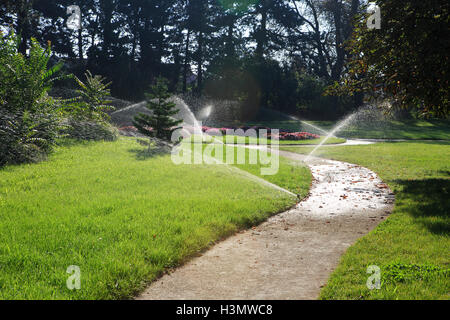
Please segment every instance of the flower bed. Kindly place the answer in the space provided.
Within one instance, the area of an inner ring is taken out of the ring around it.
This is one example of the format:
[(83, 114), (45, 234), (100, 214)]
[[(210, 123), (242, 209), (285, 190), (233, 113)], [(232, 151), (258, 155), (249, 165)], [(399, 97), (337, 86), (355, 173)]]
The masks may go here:
[(296, 132), (290, 133), (286, 132), (282, 132), (279, 134), (268, 134), (265, 136), (269, 139), (277, 139), (281, 141), (293, 141), (306, 140), (319, 139), (320, 137), (319, 135), (313, 134), (306, 132)]
[(243, 130), (245, 133), (249, 130), (255, 130), (258, 136), (261, 130), (265, 130), (268, 132), (263, 136), (269, 139), (277, 139), (281, 141), (293, 141), (306, 140), (319, 139), (320, 137), (319, 135), (313, 134), (306, 132), (281, 132), (278, 134), (271, 134), (272, 129), (267, 127), (259, 127), (255, 126), (251, 127), (226, 128), (216, 128), (204, 126), (202, 128), (203, 132), (213, 136), (222, 135), (226, 135), (228, 130)]
[[(266, 134), (263, 136), (268, 139), (277, 139), (281, 141), (295, 141), (306, 140), (319, 139), (320, 137), (319, 135), (313, 134), (306, 132), (287, 132), (283, 131), (276, 134), (271, 133), (272, 129), (267, 127), (256, 127), (258, 126), (251, 127), (225, 128), (218, 128), (203, 126), (201, 131), (211, 136), (223, 136), (227, 135), (227, 131), (232, 130), (236, 136), (236, 130), (242, 130), (245, 134), (249, 130), (255, 130), (256, 134), (259, 135), (261, 130), (266, 130)], [(132, 133), (136, 133), (137, 129), (132, 126), (119, 128), (123, 132)], [(193, 127), (185, 127), (185, 129), (190, 129), (189, 132), (195, 132)]]

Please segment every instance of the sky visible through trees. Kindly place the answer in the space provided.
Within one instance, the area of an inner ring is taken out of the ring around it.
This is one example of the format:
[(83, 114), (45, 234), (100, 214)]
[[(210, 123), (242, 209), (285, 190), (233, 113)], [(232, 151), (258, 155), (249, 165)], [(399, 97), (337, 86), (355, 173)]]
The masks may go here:
[[(0, 6), (0, 25), (5, 32), (13, 30), (22, 40), (19, 50), (25, 54), (32, 38), (36, 38), (42, 45), (51, 44), (56, 57), (64, 58), (69, 72), (81, 75), (87, 70), (106, 77), (113, 82), (111, 89), (114, 96), (135, 101), (142, 99), (150, 84), (159, 76), (169, 79), (169, 89), (173, 92), (212, 96), (218, 99), (245, 101), (247, 106), (267, 107), (290, 113), (299, 113), (322, 117), (338, 117), (362, 105), (363, 93), (357, 93), (347, 97), (323, 96), (326, 87), (342, 80), (349, 71), (347, 63), (354, 55), (347, 46), (355, 29), (355, 19), (366, 12), (367, 1), (361, 0), (131, 0), (3, 0)], [(81, 30), (68, 29), (67, 22), (73, 15), (66, 10), (72, 5), (80, 8)], [(388, 0), (379, 0), (382, 4)]]

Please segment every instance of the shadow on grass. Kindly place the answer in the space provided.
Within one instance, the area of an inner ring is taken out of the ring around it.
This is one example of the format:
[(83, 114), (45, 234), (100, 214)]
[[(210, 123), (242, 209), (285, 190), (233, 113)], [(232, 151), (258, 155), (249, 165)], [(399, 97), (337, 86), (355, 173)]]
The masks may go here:
[(420, 220), (423, 225), (428, 228), (430, 232), (443, 235), (450, 235), (450, 197), (449, 193), (450, 189), (450, 179), (427, 179), (414, 181), (402, 180), (397, 180), (396, 183), (403, 187), (402, 193), (398, 198), (397, 203), (402, 209), (409, 213), (414, 217)]
[(148, 148), (143, 149), (139, 149), (135, 148), (134, 149), (130, 149), (129, 152), (134, 153), (137, 160), (142, 161), (144, 161), (155, 158), (163, 157), (172, 154), (166, 150), (162, 150), (156, 149), (149, 150)]
[(141, 161), (145, 161), (151, 159), (163, 157), (171, 154), (170, 151), (169, 151), (164, 148), (153, 148), (149, 150), (149, 149), (150, 148), (147, 147), (143, 148), (133, 148), (128, 151), (134, 154), (135, 154), (136, 160)]
[(56, 141), (56, 146), (59, 147), (69, 148), (72, 147), (81, 147), (79, 146), (87, 147), (91, 146), (91, 145), (96, 143), (103, 142), (112, 143), (118, 140), (119, 139), (111, 140), (107, 140), (103, 139), (93, 140), (94, 139), (88, 140), (69, 138), (61, 138)]
[[(450, 141), (448, 140), (409, 140), (405, 142), (409, 142), (417, 144), (421, 144), (434, 145), (448, 146), (450, 145)], [(400, 141), (399, 143), (401, 143)]]
[(138, 161), (143, 161), (154, 158), (163, 157), (171, 154), (172, 150), (172, 146), (167, 143), (160, 140), (153, 140), (149, 141), (145, 139), (137, 139), (137, 141), (140, 145), (145, 147), (141, 149), (135, 148), (129, 150), (130, 152), (135, 154)]
[(58, 147), (62, 147), (66, 148), (78, 146), (86, 146), (86, 147), (96, 141), (93, 141), (83, 140), (66, 138), (62, 138), (57, 140), (56, 144)]

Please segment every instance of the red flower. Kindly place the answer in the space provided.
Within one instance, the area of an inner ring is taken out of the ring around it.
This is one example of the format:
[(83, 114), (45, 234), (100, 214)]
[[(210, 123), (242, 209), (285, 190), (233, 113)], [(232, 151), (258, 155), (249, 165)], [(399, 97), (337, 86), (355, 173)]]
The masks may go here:
[(221, 130), (217, 128), (209, 128), (205, 133), (212, 136), (221, 136), (222, 134)]
[(279, 136), (275, 134), (270, 134), (270, 133), (266, 135), (265, 136), (270, 139), (277, 139), (281, 141), (294, 141), (303, 140), (316, 139), (320, 138), (320, 136), (313, 134), (305, 132), (291, 132), (293, 133), (285, 132), (280, 132)]

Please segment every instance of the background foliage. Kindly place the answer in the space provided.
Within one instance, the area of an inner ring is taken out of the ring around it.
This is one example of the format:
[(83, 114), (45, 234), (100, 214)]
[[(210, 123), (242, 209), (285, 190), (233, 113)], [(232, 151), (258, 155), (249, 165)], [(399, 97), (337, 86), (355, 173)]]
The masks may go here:
[(49, 97), (47, 93), (51, 87), (52, 82), (56, 79), (54, 74), (61, 68), (59, 64), (47, 70), (47, 66), (51, 53), (50, 48), (42, 49), (36, 41), (32, 40), (28, 58), (17, 52), (17, 37), (0, 37), (0, 162), (0, 166), (7, 163), (37, 161), (51, 150), (57, 136), (58, 122), (58, 105), (53, 98)]
[[(206, 94), (215, 98), (230, 98), (245, 102), (245, 116), (252, 116), (260, 107), (271, 108), (289, 113), (306, 113), (313, 117), (320, 117), (326, 114), (329, 118), (338, 117), (350, 109), (356, 108), (360, 101), (353, 99), (343, 104), (341, 99), (331, 98), (322, 99), (323, 85), (339, 79), (346, 70), (345, 63), (348, 53), (343, 47), (344, 42), (351, 36), (353, 15), (361, 11), (363, 0), (320, 0), (153, 0), (79, 0), (76, 4), (80, 6), (82, 14), (82, 29), (78, 31), (67, 29), (66, 23), (68, 16), (65, 9), (74, 1), (64, 0), (4, 0), (0, 5), (0, 24), (9, 25), (21, 36), (20, 52), (25, 53), (31, 37), (35, 37), (43, 45), (51, 41), (57, 58), (65, 58), (67, 71), (81, 77), (87, 69), (112, 81), (111, 91), (114, 96), (135, 101), (143, 99), (146, 89), (160, 75), (170, 80), (169, 87), (170, 92), (191, 92), (197, 96)], [(298, 103), (308, 92), (300, 86), (303, 92), (297, 92), (296, 74), (307, 76), (316, 83), (318, 96), (314, 98), (315, 107), (310, 108), (310, 100), (302, 101), (300, 110)], [(317, 105), (323, 102), (325, 110), (317, 110)]]
[(400, 6), (398, 1), (390, 0), (378, 0), (382, 15), (381, 30), (368, 30), (365, 19), (359, 19), (355, 33), (349, 44), (352, 59), (349, 63), (349, 73), (329, 92), (345, 94), (352, 94), (360, 92), (372, 93), (372, 96), (388, 98), (394, 108), (409, 109), (416, 110), (420, 115), (445, 117), (449, 112), (450, 48), (450, 4), (444, 1), (434, 0), (420, 1), (414, 0), (402, 1)]
[(35, 39), (31, 39), (31, 46), (27, 56), (20, 53), (20, 41), (13, 33), (8, 36), (0, 36), (0, 167), (7, 164), (38, 161), (45, 157), (52, 149), (61, 135), (84, 140), (113, 140), (117, 138), (117, 132), (113, 130), (107, 122), (108, 116), (104, 111), (109, 109), (104, 98), (109, 92), (101, 76), (92, 76), (88, 71), (86, 84), (77, 79), (80, 89), (76, 92), (81, 96), (70, 101), (51, 97), (48, 93), (56, 80), (64, 78), (57, 75), (62, 67), (61, 62), (49, 68), (51, 56), (50, 44), (44, 50)]

